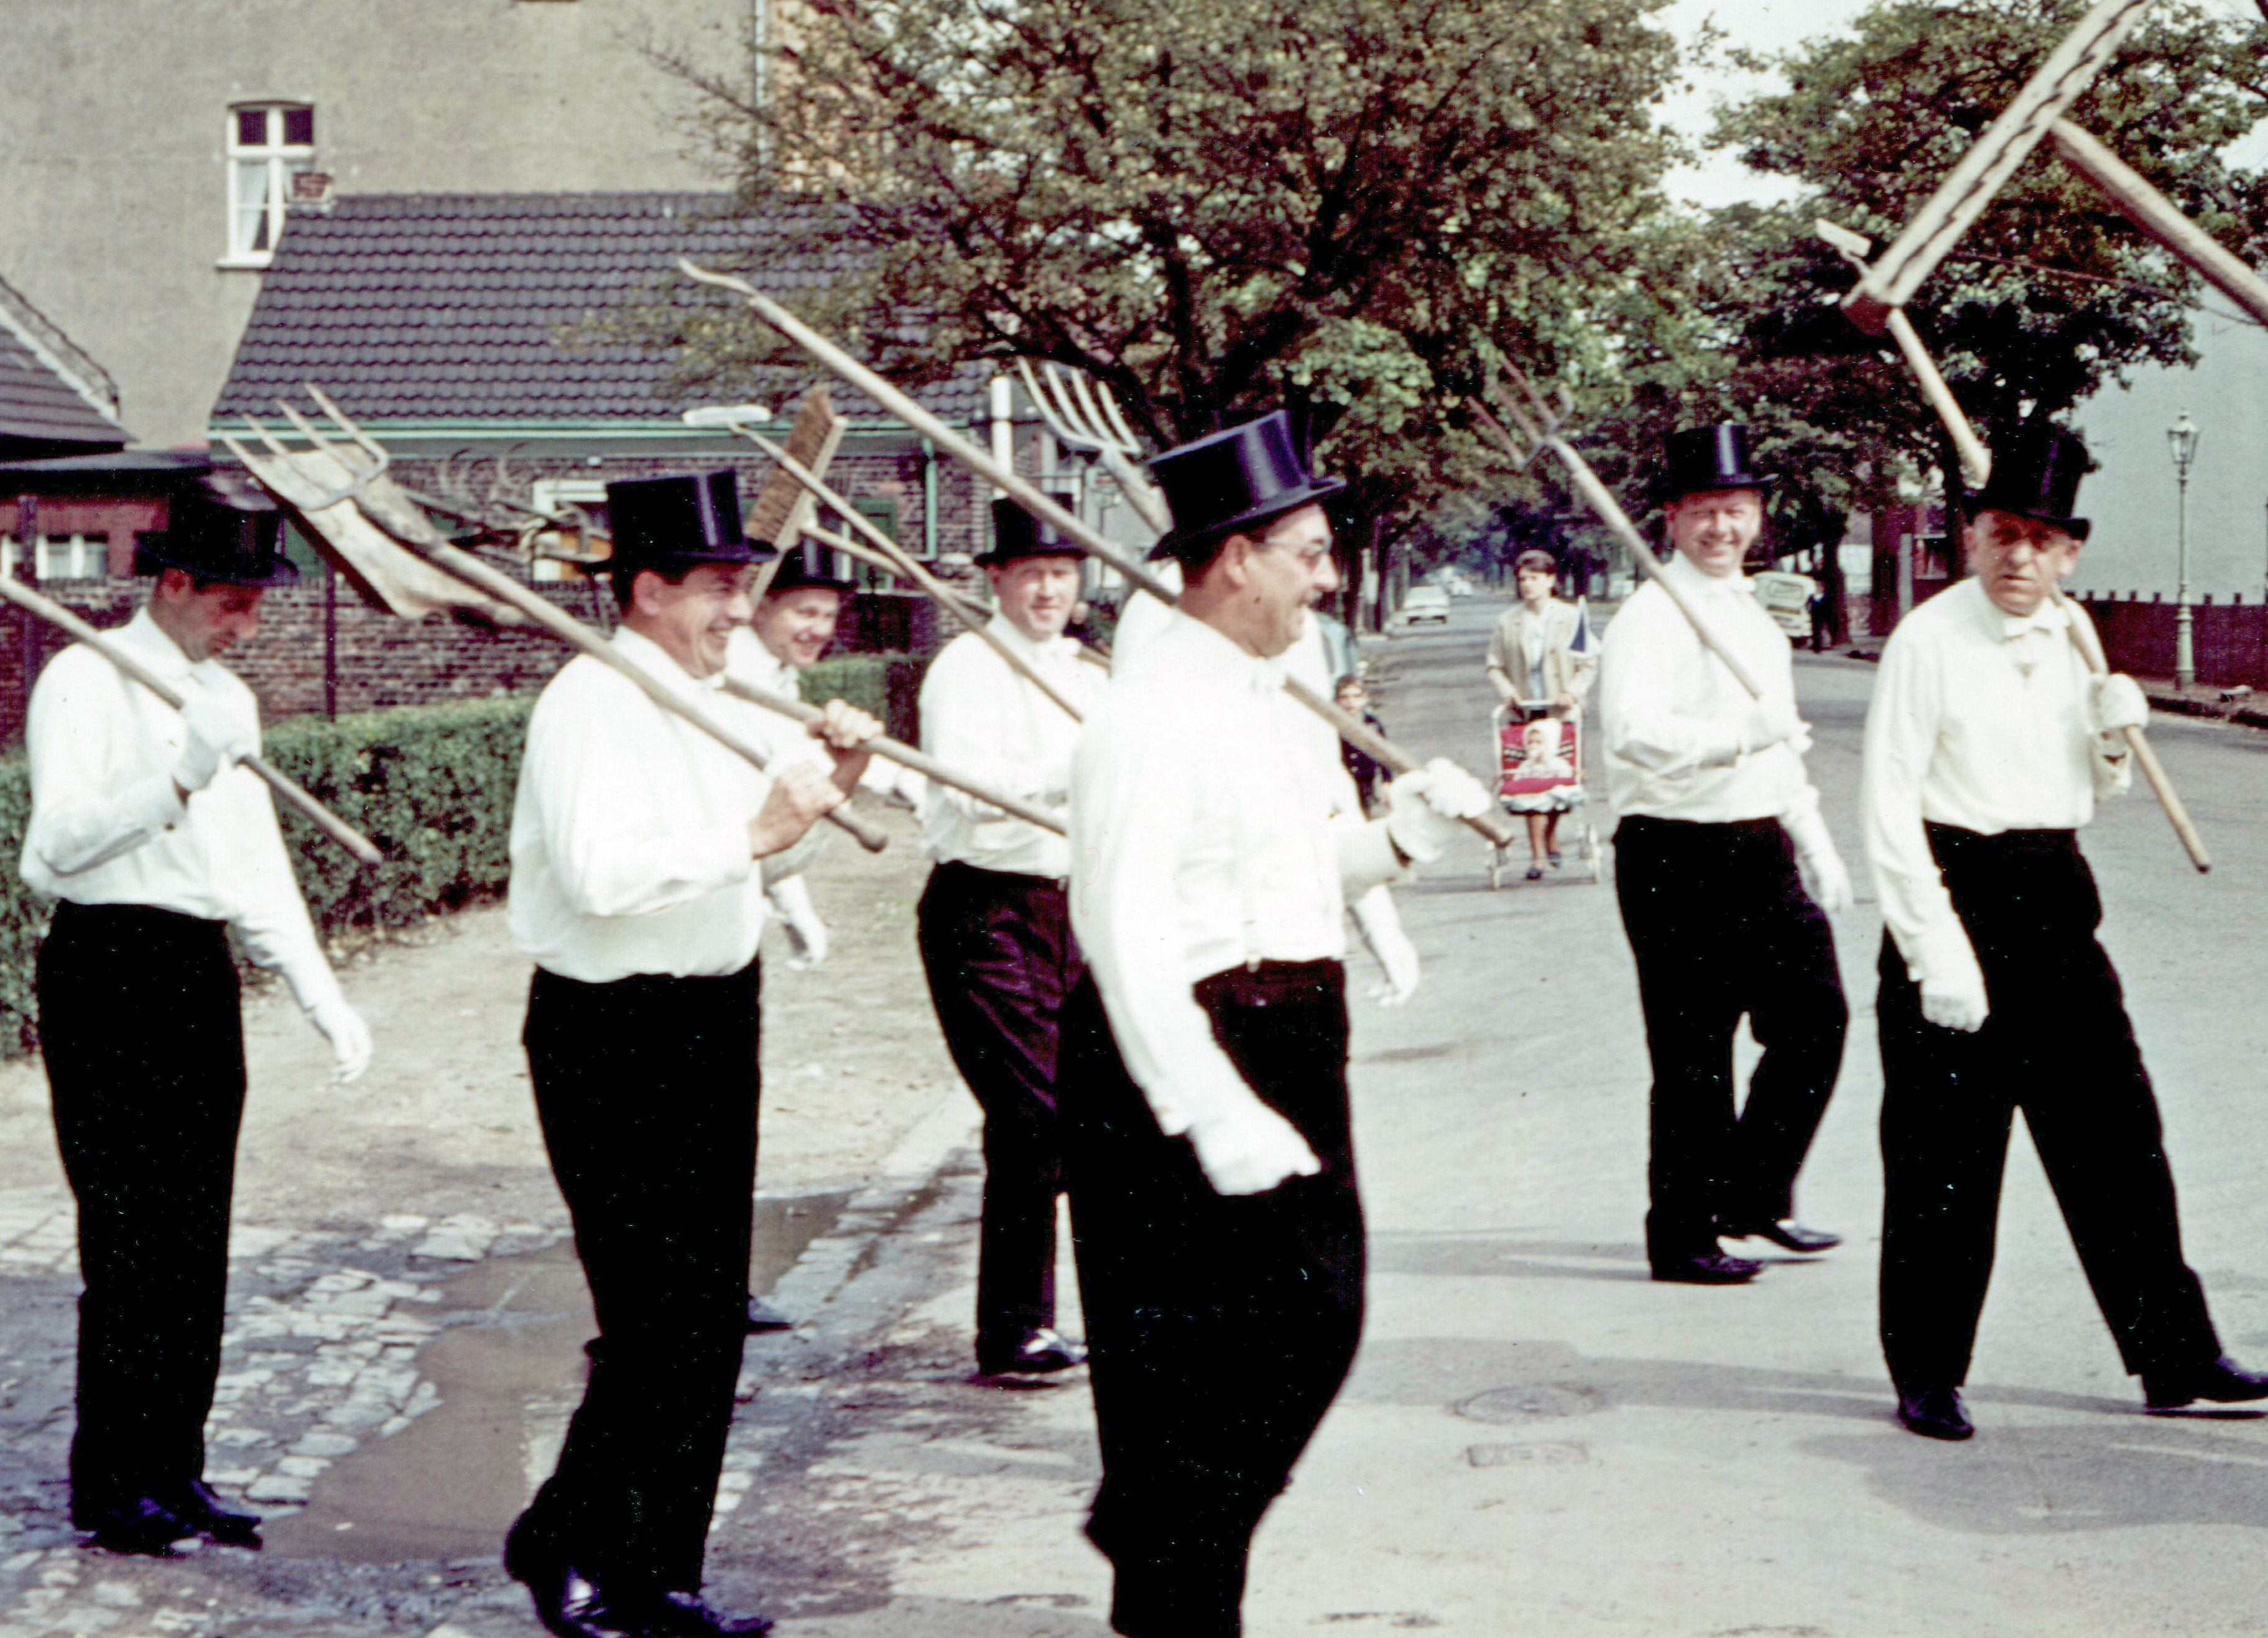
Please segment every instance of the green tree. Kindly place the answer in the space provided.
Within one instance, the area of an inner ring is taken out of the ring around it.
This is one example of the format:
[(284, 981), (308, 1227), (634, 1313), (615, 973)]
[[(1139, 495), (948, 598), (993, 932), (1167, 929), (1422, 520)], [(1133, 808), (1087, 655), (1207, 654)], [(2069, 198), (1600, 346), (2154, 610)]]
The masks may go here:
[[(1727, 366), (1708, 390), (1764, 410), (1782, 462), (1801, 477), (1791, 501), (1817, 511), (1887, 501), (1896, 485), (1930, 466), (1955, 469), (1944, 437), (1887, 341), (1860, 335), (1835, 306), (1856, 276), (1813, 235), (1813, 218), (1822, 216), (1888, 243), (2086, 8), (2084, 0), (1879, 0), (1843, 32), (1772, 57), (1735, 55), (1744, 67), (1777, 70), (1786, 87), (1723, 109), (1712, 138), (1756, 169), (1801, 181), (1806, 191), (1786, 207), (1719, 212), (1712, 224), (1719, 251), (1701, 275), (1700, 301), (1715, 314), (1727, 345)], [(2193, 275), (2134, 231), (2044, 147), (2021, 169), (1918, 293), (1908, 312), (1989, 446), (2029, 420), (2058, 417), (2141, 364), (2193, 364), (2188, 315), (2201, 294)], [(2230, 171), (2222, 154), (2268, 112), (2268, 26), (2177, 0), (2154, 7), (2071, 114), (2233, 248), (2264, 228), (2262, 178)]]
[[(1645, 272), (1665, 208), (1658, 183), (1675, 149), (1650, 113), (1677, 72), (1675, 43), (1646, 21), (1658, 0), (823, 0), (766, 61), (762, 98), (680, 57), (664, 63), (708, 92), (704, 132), (736, 170), (747, 209), (817, 201), (830, 206), (860, 270), (805, 299), (804, 310), (902, 380), (937, 379), (976, 361), (1024, 354), (1078, 366), (1108, 384), (1144, 432), (1167, 446), (1285, 403), (1357, 491), (1356, 508), (1400, 531), (1445, 495), (1507, 482), (1463, 425), (1460, 401), (1477, 385), (1483, 342), (1556, 360), (1587, 349), (1593, 320)], [(730, 388), (778, 357), (746, 322), (687, 302), (666, 319), (694, 377)]]

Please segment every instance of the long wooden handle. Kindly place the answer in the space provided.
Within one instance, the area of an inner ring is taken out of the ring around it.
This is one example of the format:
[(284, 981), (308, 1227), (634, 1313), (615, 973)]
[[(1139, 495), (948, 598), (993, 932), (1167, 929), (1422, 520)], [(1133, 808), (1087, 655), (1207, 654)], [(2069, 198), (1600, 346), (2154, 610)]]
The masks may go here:
[(2096, 188), (2138, 229), (2182, 259), (2263, 324), (2268, 324), (2268, 282), (2180, 212), (2171, 202), (2089, 133), (2066, 120), (2058, 119), (2050, 129), (2059, 159)]
[[(1992, 458), (1903, 310), (1892, 310), (1887, 324), (1930, 404), (1948, 432), (1972, 485), (1981, 486), (1990, 473)], [(2201, 874), (2212, 866), (2202, 838), (2155, 752), (2140, 728), (2124, 730), (2127, 743), (2188, 856)], [(2068, 630), (2091, 675), (2106, 675), (2109, 668), (2097, 635), (2080, 610), (2067, 609)], [(1864, 269), (1863, 256), (1846, 249), (1845, 255)], [(2066, 601), (2059, 587), (2051, 594), (2059, 605)]]
[[(816, 361), (867, 395), (882, 408), (970, 471), (976, 473), (1138, 587), (1175, 607), (1180, 598), (1171, 587), (1028, 481), (812, 328), (776, 301), (740, 279), (711, 271), (682, 258), (677, 265), (688, 277), (740, 294), (760, 318), (799, 345)], [(1312, 690), (1287, 678), (1285, 691), (1330, 725), (1344, 739), (1398, 774), (1416, 770), (1416, 758)], [(1498, 847), (1513, 845), (1518, 837), (1506, 816), (1493, 808), (1464, 822)]]
[[(2123, 731), (2128, 745), (2193, 865), (2201, 874), (2210, 870), (2212, 862), (2202, 837), (2142, 729), (2130, 727)], [(2067, 609), (2071, 636), (2091, 674), (2102, 676), (2109, 669), (2098, 635), (2080, 610)], [(2067, 601), (2059, 588), (2053, 594), (2058, 604)]]
[(1077, 707), (989, 629), (989, 620), (972, 620), (962, 610), (960, 599), (866, 518), (778, 444), (738, 423), (733, 430), (764, 451), (816, 499), (824, 503), (865, 538), (871, 548), (895, 565), (892, 571), (915, 581), (923, 590), (952, 610), (1011, 668), (1075, 721), (1084, 720)]
[(1741, 657), (1725, 643), (1674, 579), (1665, 574), (1650, 545), (1638, 532), (1610, 490), (1599, 479), (1581, 454), (1555, 432), (1542, 435), (1542, 442), (1562, 461), (1580, 497), (1624, 546), (1635, 567), (1655, 582), (1689, 623), (1705, 649), (1722, 663), (1753, 699), (1763, 698), (1763, 684)]
[[(874, 754), (921, 773), (934, 781), (1060, 836), (1068, 834), (1062, 815), (994, 788), (942, 763), (915, 748), (884, 735), (866, 742)], [(726, 692), (805, 724), (818, 720), (823, 713), (806, 702), (777, 694), (729, 675), (725, 685)]]
[[(688, 721), (761, 771), (767, 766), (768, 754), (704, 711), (677, 696), (583, 623), (514, 579), (452, 544), (417, 542), (413, 548), (438, 566), (525, 613), (533, 623), (627, 678), (660, 708)], [(825, 819), (854, 837), (866, 851), (879, 852), (887, 846), (887, 837), (858, 816), (837, 807)]]
[(1842, 304), (1846, 315), (1870, 335), (1882, 331), (1889, 311), (1904, 305), (2046, 134), (2050, 125), (2092, 84), (2149, 4), (2149, 0), (2098, 0), (2042, 63), (1996, 120), (1973, 144)]
[[(184, 705), (184, 697), (72, 611), (7, 575), (0, 575), (0, 596), (54, 624), (75, 640), (92, 649), (123, 674), (177, 711)], [(386, 861), (382, 852), (354, 828), (259, 755), (242, 758), (240, 763), (366, 867), (373, 867)]]

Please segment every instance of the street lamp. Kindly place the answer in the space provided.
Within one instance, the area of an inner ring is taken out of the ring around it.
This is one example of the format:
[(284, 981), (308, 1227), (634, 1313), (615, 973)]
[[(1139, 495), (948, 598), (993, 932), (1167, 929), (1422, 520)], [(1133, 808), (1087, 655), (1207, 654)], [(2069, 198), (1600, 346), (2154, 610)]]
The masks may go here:
[(2200, 433), (2185, 410), (2168, 432), (2170, 453), (2176, 470), (2178, 491), (2178, 582), (2176, 632), (2176, 682), (2178, 688), (2187, 689), (2196, 682), (2189, 568), (2189, 539), (2186, 498), (2190, 470)]

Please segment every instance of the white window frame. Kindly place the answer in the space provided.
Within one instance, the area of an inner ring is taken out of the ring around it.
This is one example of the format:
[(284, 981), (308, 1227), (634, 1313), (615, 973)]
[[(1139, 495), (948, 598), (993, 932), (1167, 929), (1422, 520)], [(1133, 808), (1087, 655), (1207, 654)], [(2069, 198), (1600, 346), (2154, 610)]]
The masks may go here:
[[(606, 484), (603, 479), (579, 477), (552, 477), (534, 480), (531, 484), (530, 505), (538, 511), (550, 514), (566, 505), (602, 505), (606, 499)], [(556, 558), (536, 557), (532, 564), (531, 578), (537, 582), (556, 582), (570, 579), (570, 564)]]
[[(284, 227), (293, 174), (316, 168), (316, 144), (285, 142), (284, 118), (288, 112), (313, 113), (313, 105), (306, 101), (279, 100), (232, 104), (228, 109), (225, 136), (225, 253), (218, 265), (228, 268), (265, 268), (270, 264)], [(264, 141), (255, 144), (242, 141), (240, 116), (256, 114), (264, 116)]]
[[(101, 579), (108, 577), (108, 536), (76, 533), (66, 535), (40, 535), (37, 543), (35, 579), (41, 581), (63, 579)], [(20, 567), (23, 556), (20, 541), (13, 535), (0, 535), (0, 573), (14, 578)]]

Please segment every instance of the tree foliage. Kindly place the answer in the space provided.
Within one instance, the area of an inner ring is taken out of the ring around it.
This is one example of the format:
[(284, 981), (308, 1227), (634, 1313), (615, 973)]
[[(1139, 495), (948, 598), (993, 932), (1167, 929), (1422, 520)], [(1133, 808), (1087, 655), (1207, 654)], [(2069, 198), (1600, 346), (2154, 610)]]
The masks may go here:
[[(1767, 410), (1775, 439), (1822, 505), (1888, 501), (1896, 484), (1930, 467), (1954, 469), (1943, 436), (1889, 342), (1859, 334), (1836, 306), (1857, 276), (1813, 235), (1813, 218), (1825, 217), (1888, 244), (2086, 9), (2085, 0), (1879, 0), (1843, 32), (1771, 58), (1740, 57), (1745, 67), (1777, 69), (1786, 86), (1722, 110), (1713, 138), (1758, 170), (1798, 180), (1806, 191), (1786, 207), (1720, 211), (1713, 223), (1718, 252), (1697, 273), (1696, 300), (1716, 315), (1726, 343), (1725, 370), (1695, 387)], [(2189, 314), (2200, 296), (2198, 283), (2176, 259), (2147, 242), (2043, 145), (2014, 177), (1918, 291), (1908, 313), (1989, 446), (2029, 420), (2057, 417), (2143, 364), (2191, 364)], [(2103, 140), (2204, 226), (2240, 249), (2261, 230), (2261, 177), (2231, 172), (2221, 155), (2268, 112), (2268, 27), (2181, 0), (2154, 6), (2069, 117)]]
[[(1675, 148), (1650, 113), (1677, 72), (1675, 44), (1646, 21), (1657, 0), (818, 0), (789, 38), (772, 47), (761, 99), (681, 59), (669, 65), (708, 91), (706, 131), (734, 166), (750, 209), (784, 197), (834, 201), (865, 270), (808, 298), (805, 310), (904, 380), (940, 377), (970, 360), (1026, 354), (1080, 367), (1110, 386), (1138, 426), (1162, 446), (1201, 435), (1280, 403), (1290, 407), (1372, 513), (1406, 521), (1440, 494), (1503, 477), (1462, 428), (1457, 402), (1476, 386), (1483, 343), (1556, 357), (1582, 350), (1590, 326), (1643, 272), (1664, 207), (1658, 183)], [(747, 327), (683, 323), (694, 365), (725, 380), (770, 357)]]

